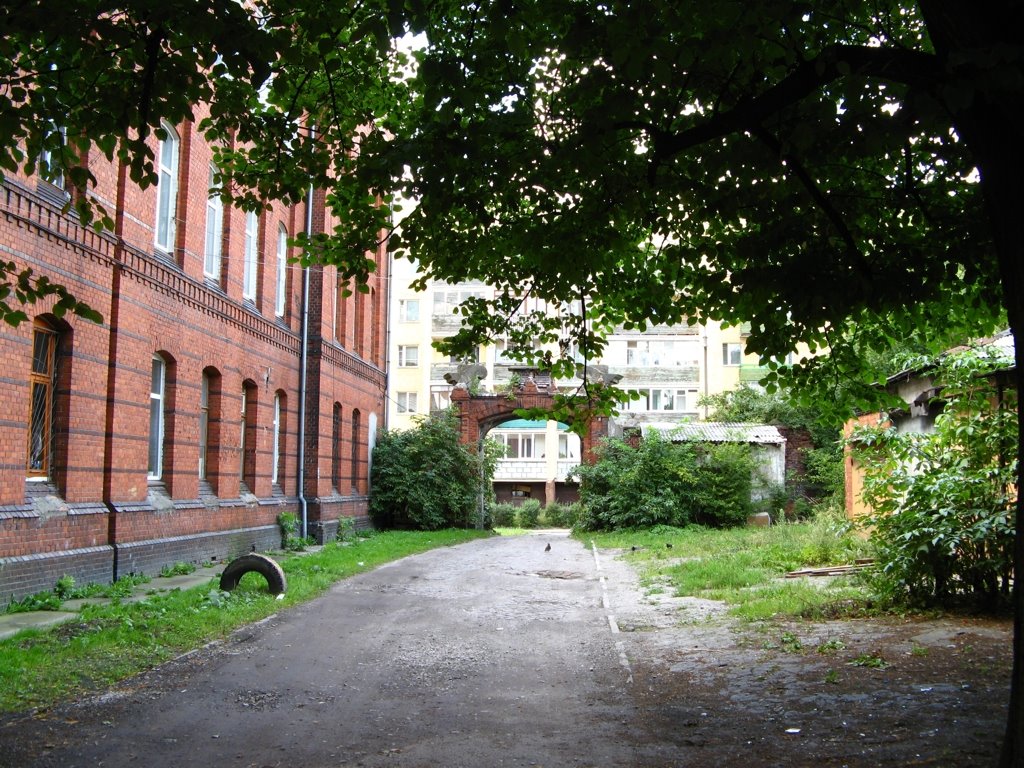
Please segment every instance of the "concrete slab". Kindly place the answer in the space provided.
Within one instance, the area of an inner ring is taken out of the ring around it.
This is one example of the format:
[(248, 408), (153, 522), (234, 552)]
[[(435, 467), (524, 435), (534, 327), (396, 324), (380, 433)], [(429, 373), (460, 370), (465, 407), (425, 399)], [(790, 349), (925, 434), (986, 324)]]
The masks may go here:
[(27, 629), (40, 629), (56, 625), (74, 618), (78, 615), (77, 612), (61, 611), (33, 611), (20, 613), (0, 614), (0, 639), (4, 639)]

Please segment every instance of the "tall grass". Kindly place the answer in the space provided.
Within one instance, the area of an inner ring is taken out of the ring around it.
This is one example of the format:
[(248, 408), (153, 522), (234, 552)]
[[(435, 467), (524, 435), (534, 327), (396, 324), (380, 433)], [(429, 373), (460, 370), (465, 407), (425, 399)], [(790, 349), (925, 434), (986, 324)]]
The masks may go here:
[(807, 567), (848, 564), (870, 555), (866, 542), (849, 531), (841, 516), (823, 513), (807, 522), (765, 527), (742, 527), (722, 530), (697, 527), (677, 528), (661, 526), (645, 530), (577, 534), (602, 549), (616, 549), (638, 569), (642, 583), (648, 590), (725, 601), (734, 615), (753, 620), (781, 616), (823, 616), (865, 609), (873, 597), (861, 578), (852, 576), (824, 579), (784, 579), (786, 573)]

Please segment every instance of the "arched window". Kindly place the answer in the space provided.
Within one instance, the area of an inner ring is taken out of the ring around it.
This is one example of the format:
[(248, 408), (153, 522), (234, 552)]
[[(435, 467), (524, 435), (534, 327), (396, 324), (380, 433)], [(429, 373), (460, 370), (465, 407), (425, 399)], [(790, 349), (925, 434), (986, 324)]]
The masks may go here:
[(164, 134), (159, 143), (157, 154), (157, 204), (155, 234), (155, 246), (166, 253), (171, 253), (174, 248), (176, 207), (178, 190), (178, 167), (180, 148), (180, 141), (177, 133), (172, 126), (165, 122), (160, 125)]
[(258, 390), (256, 384), (250, 380), (246, 380), (243, 384), (240, 406), (240, 434), (239, 469), (240, 491), (244, 493), (254, 492), (256, 483), (256, 454), (257, 444), (256, 435), (257, 419), (256, 421)]
[(216, 368), (206, 368), (202, 374), (200, 398), (199, 439), (199, 477), (201, 482), (206, 483), (206, 491), (216, 493), (218, 488), (220, 432), (221, 378)]
[(208, 182), (208, 194), (206, 210), (205, 247), (204, 260), (204, 275), (214, 281), (219, 281), (221, 274), (221, 261), (223, 230), (223, 203), (219, 195), (214, 193), (216, 168), (212, 163), (209, 167)]
[(149, 429), (147, 474), (150, 479), (159, 480), (163, 474), (164, 449), (165, 427), (166, 362), (160, 355), (154, 355), (151, 361), (151, 378), (149, 402)]
[(258, 216), (255, 211), (246, 212), (245, 220), (243, 267), (243, 298), (255, 302), (257, 295), (258, 257)]
[(37, 320), (33, 326), (32, 357), (29, 379), (29, 400), (30, 404), (26, 464), (27, 476), (39, 478), (48, 478), (51, 472), (54, 446), (54, 422), (58, 335), (56, 331), (42, 320)]
[(286, 432), (286, 396), (283, 392), (279, 391), (275, 394), (274, 403), (271, 481), (273, 485), (282, 485), (284, 477), (285, 438)]
[(332, 487), (336, 492), (340, 492), (341, 486), (341, 474), (342, 468), (341, 463), (342, 445), (341, 447), (342, 431), (342, 407), (339, 403), (335, 403), (333, 407), (331, 453), (331, 483)]
[(351, 485), (353, 494), (358, 494), (361, 487), (360, 478), (360, 450), (361, 416), (360, 411), (357, 409), (352, 412), (351, 456)]
[(365, 316), (364, 318), (365, 307), (364, 294), (357, 288), (354, 294), (352, 323), (353, 329), (353, 352), (361, 357), (364, 355), (364, 338)]
[(276, 262), (276, 289), (275, 314), (279, 317), (285, 317), (287, 308), (287, 285), (288, 267), (287, 263), (288, 251), (288, 236), (285, 226), (280, 226), (278, 232)]

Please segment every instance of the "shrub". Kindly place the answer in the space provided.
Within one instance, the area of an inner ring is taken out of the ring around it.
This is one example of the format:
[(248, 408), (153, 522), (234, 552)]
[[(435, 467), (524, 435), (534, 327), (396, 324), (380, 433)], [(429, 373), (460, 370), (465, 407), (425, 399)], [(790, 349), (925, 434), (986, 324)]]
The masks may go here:
[(935, 379), (943, 384), (942, 397), (947, 402), (931, 433), (898, 433), (888, 426), (858, 430), (853, 437), (854, 451), (865, 470), (863, 497), (873, 510), (864, 522), (877, 549), (879, 589), (894, 599), (928, 603), (946, 603), (963, 598), (983, 602), (992, 607), (1009, 597), (1013, 559), (1013, 514), (1017, 460), (1016, 397), (1000, 397), (990, 375), (1008, 362), (978, 350), (967, 350), (939, 361)]
[(654, 431), (635, 448), (618, 439), (607, 440), (598, 448), (598, 461), (591, 465), (582, 464), (574, 471), (580, 479), (581, 515), (575, 522), (583, 529), (608, 530), (627, 528), (647, 528), (658, 525), (681, 527), (694, 523), (718, 527), (743, 524), (752, 511), (751, 493), (754, 464), (748, 446), (741, 444), (672, 443)]
[(516, 508), (515, 515), (515, 521), (516, 527), (527, 529), (537, 528), (541, 510), (541, 504), (539, 500), (530, 498), (524, 501)]
[(492, 525), (496, 527), (513, 527), (515, 523), (516, 506), (510, 503), (491, 503), (490, 509)]
[(543, 511), (543, 518), (547, 526), (560, 528), (568, 526), (567, 519), (568, 508), (564, 505), (556, 501), (546, 506)]
[(493, 471), (497, 456), (487, 445), (481, 454), (460, 444), (457, 420), (451, 411), (420, 419), (412, 430), (386, 431), (379, 439), (374, 452), (370, 514), (377, 528), (433, 530), (449, 527), (470, 527), (487, 522), (481, 520), (480, 499), (490, 499)]

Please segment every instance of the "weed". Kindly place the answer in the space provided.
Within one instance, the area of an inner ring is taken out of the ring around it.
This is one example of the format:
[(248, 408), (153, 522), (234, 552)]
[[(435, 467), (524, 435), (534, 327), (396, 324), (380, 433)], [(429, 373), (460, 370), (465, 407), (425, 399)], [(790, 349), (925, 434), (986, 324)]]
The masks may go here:
[(803, 647), (801, 641), (792, 633), (787, 631), (783, 633), (780, 640), (780, 644), (783, 651), (787, 653), (798, 653), (802, 651)]
[(833, 655), (846, 648), (845, 644), (841, 641), (837, 639), (831, 639), (822, 643), (817, 646), (817, 653), (824, 655)]
[(178, 562), (173, 565), (165, 565), (160, 572), (160, 577), (171, 577), (181, 575), (188, 575), (196, 571), (196, 567), (193, 563)]
[(828, 684), (837, 684), (839, 681), (839, 676), (838, 672), (834, 669), (829, 669), (825, 675), (824, 682)]
[(909, 654), (916, 657), (923, 657), (928, 655), (928, 648), (914, 643)]
[(848, 663), (852, 666), (865, 667), (869, 668), (880, 669), (887, 667), (888, 663), (879, 655), (875, 654), (862, 654)]

